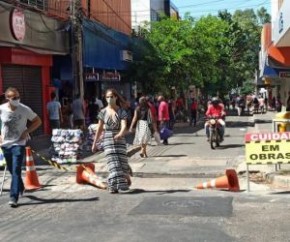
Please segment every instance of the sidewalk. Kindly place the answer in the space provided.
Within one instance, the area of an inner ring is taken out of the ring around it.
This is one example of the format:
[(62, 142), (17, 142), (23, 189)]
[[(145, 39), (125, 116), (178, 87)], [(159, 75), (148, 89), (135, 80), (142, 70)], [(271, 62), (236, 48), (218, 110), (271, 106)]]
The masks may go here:
[[(171, 146), (157, 146), (154, 140), (152, 146), (148, 146), (148, 152), (152, 159), (150, 157), (144, 160), (139, 157), (139, 153), (140, 147), (132, 145), (133, 134), (128, 134), (126, 138), (128, 142), (128, 151), (130, 159), (129, 161), (135, 176), (138, 177), (148, 177), (156, 178), (169, 177), (171, 176), (177, 178), (200, 178), (215, 177), (223, 174), (224, 168), (228, 168), (227, 160), (217, 160), (213, 158), (212, 162), (207, 160), (207, 167), (203, 166), (202, 161), (193, 159), (192, 157), (183, 157), (182, 155), (178, 155), (178, 150), (185, 148), (179, 145), (185, 140), (177, 140), (173, 137), (174, 142), (177, 143), (176, 149), (172, 152), (168, 152)], [(258, 172), (272, 184), (276, 186), (290, 187), (290, 171), (290, 165), (286, 164), (281, 166), (281, 170), (275, 171), (275, 165), (253, 165), (249, 166), (251, 172)], [(248, 127), (247, 132), (272, 132), (272, 121), (276, 113), (270, 111), (265, 114), (254, 114), (249, 121), (254, 123), (253, 127)], [(48, 159), (50, 159), (49, 150), (51, 143), (49, 136), (41, 136), (31, 140), (29, 143), (33, 150)], [(103, 153), (98, 153), (94, 154), (87, 152), (81, 162), (94, 162), (97, 173), (104, 176), (107, 174), (106, 161)], [(203, 128), (203, 121), (201, 120), (195, 128), (189, 127), (188, 123), (177, 123), (175, 128), (184, 134), (192, 135), (193, 132), (198, 131), (201, 135)], [(56, 173), (60, 171), (49, 165), (49, 163), (34, 155), (35, 164), (41, 167), (37, 168), (44, 173), (49, 170)], [(237, 157), (237, 159), (241, 165), (237, 167), (237, 173), (245, 173), (245, 159), (244, 154)], [(67, 165), (69, 167), (75, 164)], [(163, 153), (163, 157), (159, 155)]]

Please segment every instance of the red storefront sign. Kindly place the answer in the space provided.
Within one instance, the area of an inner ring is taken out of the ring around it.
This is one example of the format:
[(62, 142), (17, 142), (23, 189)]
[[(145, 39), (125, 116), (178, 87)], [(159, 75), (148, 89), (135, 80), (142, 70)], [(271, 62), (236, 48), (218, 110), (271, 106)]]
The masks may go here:
[(24, 12), (18, 9), (14, 9), (11, 11), (10, 20), (10, 25), (11, 31), (13, 36), (16, 40), (21, 41), (24, 39), (26, 30), (25, 19), (25, 17)]

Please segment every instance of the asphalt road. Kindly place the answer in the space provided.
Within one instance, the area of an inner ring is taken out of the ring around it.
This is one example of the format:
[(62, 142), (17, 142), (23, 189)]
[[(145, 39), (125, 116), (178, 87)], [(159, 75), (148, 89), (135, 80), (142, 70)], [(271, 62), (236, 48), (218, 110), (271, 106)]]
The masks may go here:
[[(132, 192), (125, 194), (111, 194), (89, 185), (80, 185), (75, 183), (75, 175), (73, 171), (65, 173), (45, 166), (38, 170), (40, 180), (44, 186), (40, 191), (28, 192), (21, 198), (19, 207), (15, 209), (9, 207), (7, 203), (9, 199), (8, 195), (9, 179), (5, 184), (4, 192), (0, 199), (0, 241), (80, 241), (137, 242), (149, 241), (153, 242), (215, 241), (223, 242), (232, 241), (289, 241), (290, 235), (287, 222), (290, 218), (289, 207), (289, 193), (247, 193), (242, 189), (238, 194), (226, 191), (204, 190), (195, 190), (194, 186), (200, 182), (210, 179), (223, 172), (226, 167), (234, 167), (240, 162), (239, 158), (244, 154), (243, 137), (249, 126), (249, 117), (229, 117), (225, 140), (220, 149), (212, 150), (206, 141), (203, 129), (189, 127), (177, 128), (168, 146), (152, 146), (149, 150), (150, 158), (145, 161), (136, 154), (130, 160), (131, 165), (140, 172), (140, 176), (133, 178)], [(150, 173), (156, 165), (154, 177)], [(142, 169), (140, 164), (145, 164)], [(184, 178), (181, 173), (185, 174)]]

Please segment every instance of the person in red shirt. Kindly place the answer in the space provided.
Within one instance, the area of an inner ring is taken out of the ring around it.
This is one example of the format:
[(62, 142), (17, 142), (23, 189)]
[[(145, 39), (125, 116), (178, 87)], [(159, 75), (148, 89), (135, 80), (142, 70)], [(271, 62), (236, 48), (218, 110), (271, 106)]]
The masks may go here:
[(191, 126), (193, 122), (195, 128), (196, 125), (197, 119), (197, 112), (198, 104), (196, 100), (194, 99), (196, 98), (192, 98), (192, 102), (190, 107), (191, 113), (190, 127)]
[[(208, 108), (206, 112), (206, 117), (211, 117), (218, 118), (218, 121), (221, 126), (220, 130), (221, 140), (222, 142), (223, 140), (224, 133), (225, 127), (225, 121), (223, 120), (226, 114), (224, 110), (224, 106), (217, 97), (213, 97), (215, 98), (212, 98), (211, 104), (208, 105)], [(209, 139), (209, 134), (210, 136), (209, 129), (209, 124), (207, 121), (205, 124), (206, 133), (208, 141)]]
[[(164, 127), (168, 128), (170, 118), (169, 115), (169, 108), (168, 104), (165, 100), (163, 96), (159, 96), (157, 100), (158, 100), (159, 104), (158, 109), (158, 119), (160, 127), (161, 130)], [(168, 145), (168, 139), (164, 139), (163, 142), (164, 145)]]

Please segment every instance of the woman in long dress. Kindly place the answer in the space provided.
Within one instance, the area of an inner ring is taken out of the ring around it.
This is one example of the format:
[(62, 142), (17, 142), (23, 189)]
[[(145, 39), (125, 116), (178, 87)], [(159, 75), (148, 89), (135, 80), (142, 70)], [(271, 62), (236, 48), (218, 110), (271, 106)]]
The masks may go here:
[(139, 100), (139, 104), (136, 108), (134, 112), (134, 116), (130, 127), (129, 132), (132, 132), (135, 124), (137, 121), (135, 137), (133, 143), (141, 146), (141, 151), (140, 155), (143, 159), (144, 158), (148, 157), (147, 152), (147, 146), (148, 144), (151, 140), (151, 132), (150, 125), (153, 125), (153, 129), (156, 130), (155, 124), (152, 118), (152, 114), (149, 106), (145, 97), (141, 97)]
[(123, 99), (117, 92), (115, 89), (108, 89), (106, 92), (106, 100), (108, 105), (99, 112), (98, 117), (99, 122), (95, 137), (92, 146), (92, 151), (95, 152), (97, 144), (103, 131), (103, 145), (104, 151), (107, 161), (107, 165), (109, 173), (107, 180), (108, 186), (108, 190), (112, 193), (117, 193), (120, 191), (128, 191), (131, 183), (130, 177), (131, 169), (128, 163), (128, 159), (126, 147), (126, 141), (124, 137), (126, 131), (127, 113), (122, 107), (123, 103)]

